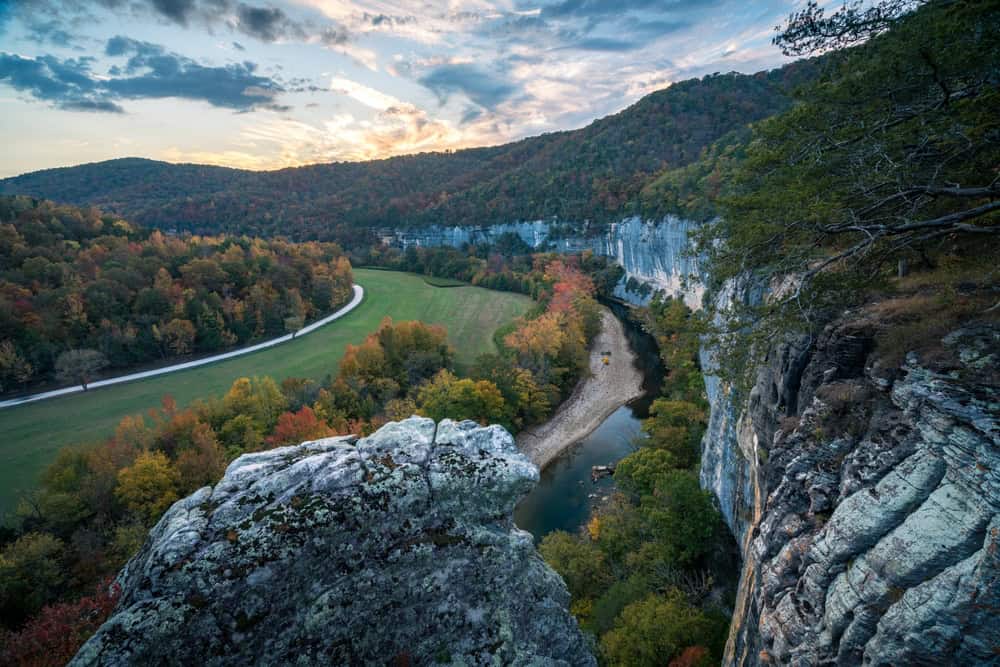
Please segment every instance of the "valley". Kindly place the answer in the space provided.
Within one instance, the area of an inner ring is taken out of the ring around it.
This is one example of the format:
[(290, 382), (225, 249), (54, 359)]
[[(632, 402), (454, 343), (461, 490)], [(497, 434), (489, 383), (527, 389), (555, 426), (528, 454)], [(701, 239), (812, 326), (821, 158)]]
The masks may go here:
[[(12, 148), (0, 162), (0, 396), (7, 399), (62, 387), (82, 391), (0, 408), (0, 666), (33, 667), (163, 664), (535, 665), (605, 667), (996, 665), (1000, 648), (1000, 116), (1000, 3), (944, 0), (766, 3), (484, 2), (473, 11), (438, 12), (433, 3), (306, 3), (276, 0), (95, 3), (15, 0), (0, 22), (13, 54), (0, 49), (0, 84), (11, 123), (43, 132), (0, 131)], [(100, 380), (190, 364), (189, 368), (104, 386)], [(130, 36), (88, 19), (118, 13)]]
[(144, 413), (159, 406), (163, 396), (170, 395), (182, 407), (194, 400), (224, 393), (237, 378), (259, 376), (321, 378), (334, 373), (347, 345), (360, 343), (387, 316), (397, 321), (416, 320), (446, 325), (459, 363), (470, 365), (478, 355), (494, 350), (493, 331), (529, 310), (533, 302), (528, 297), (471, 287), (441, 288), (432, 286), (420, 276), (384, 271), (354, 269), (355, 280), (365, 287), (365, 299), (352, 313), (304, 338), (245, 356), (177, 373), (0, 410), (0, 430), (4, 435), (0, 450), (0, 510), (12, 512), (19, 496), (34, 487), (38, 476), (62, 447), (72, 444), (98, 441), (112, 434), (122, 417)]

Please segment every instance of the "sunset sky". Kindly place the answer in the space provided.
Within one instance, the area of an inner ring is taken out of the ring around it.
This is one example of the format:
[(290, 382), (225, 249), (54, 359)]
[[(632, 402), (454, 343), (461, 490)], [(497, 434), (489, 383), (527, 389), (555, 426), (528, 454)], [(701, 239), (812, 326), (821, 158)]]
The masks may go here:
[(785, 62), (770, 40), (774, 27), (798, 4), (789, 0), (581, 0), (433, 2), (402, 0), (288, 0), (0, 0), (0, 163), (0, 177), (50, 167), (128, 156), (261, 169), (328, 161), (371, 159), (406, 153), (493, 144), (549, 131), (574, 128), (623, 108), (648, 93), (680, 80), (715, 72), (753, 72)]

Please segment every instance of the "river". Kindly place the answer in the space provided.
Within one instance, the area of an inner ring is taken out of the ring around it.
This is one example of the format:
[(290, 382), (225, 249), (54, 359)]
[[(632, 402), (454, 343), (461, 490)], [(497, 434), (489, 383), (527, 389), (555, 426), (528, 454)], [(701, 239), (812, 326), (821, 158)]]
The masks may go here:
[(628, 318), (626, 306), (611, 302), (607, 304), (623, 324), (629, 344), (636, 356), (635, 363), (643, 377), (643, 395), (618, 409), (587, 436), (564, 451), (542, 470), (539, 484), (520, 502), (515, 511), (515, 522), (519, 527), (532, 533), (537, 541), (554, 530), (576, 531), (586, 523), (593, 507), (614, 490), (613, 478), (605, 477), (595, 482), (591, 481), (591, 466), (614, 464), (635, 450), (634, 441), (642, 437), (640, 421), (648, 416), (649, 406), (659, 393), (663, 376), (663, 370), (655, 340)]

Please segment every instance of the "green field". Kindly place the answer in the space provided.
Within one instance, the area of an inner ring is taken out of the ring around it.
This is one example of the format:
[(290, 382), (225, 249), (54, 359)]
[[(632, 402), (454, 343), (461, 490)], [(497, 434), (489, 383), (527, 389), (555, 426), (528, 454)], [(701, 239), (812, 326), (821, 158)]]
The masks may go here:
[(139, 413), (159, 405), (161, 397), (169, 393), (181, 407), (196, 398), (223, 394), (235, 379), (242, 376), (269, 375), (279, 380), (290, 376), (322, 379), (326, 374), (335, 372), (346, 345), (360, 343), (387, 315), (398, 321), (415, 319), (446, 326), (459, 365), (468, 364), (479, 354), (493, 350), (492, 333), (501, 325), (524, 313), (533, 303), (528, 297), (473, 287), (438, 288), (426, 283), (422, 276), (395, 272), (355, 269), (355, 281), (365, 288), (365, 299), (353, 312), (304, 337), (260, 352), (177, 373), (0, 410), (0, 513), (11, 510), (19, 494), (32, 487), (43, 469), (61, 447), (73, 443), (95, 441), (110, 435), (122, 416)]

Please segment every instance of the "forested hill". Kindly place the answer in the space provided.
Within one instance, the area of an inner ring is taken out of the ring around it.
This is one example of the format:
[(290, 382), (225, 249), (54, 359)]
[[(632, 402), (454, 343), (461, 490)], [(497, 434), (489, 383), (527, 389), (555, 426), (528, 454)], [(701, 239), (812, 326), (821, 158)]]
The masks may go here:
[(695, 162), (707, 147), (728, 133), (788, 108), (791, 88), (812, 75), (815, 65), (807, 60), (757, 75), (724, 74), (684, 81), (647, 96), (622, 112), (602, 118), (579, 130), (552, 133), (496, 147), (414, 155), (368, 162), (324, 164), (262, 173), (200, 165), (181, 165), (131, 158), (35, 172), (0, 181), (1, 193), (30, 195), (73, 204), (94, 204), (140, 223), (169, 230), (261, 234), (279, 233), (298, 238), (341, 239), (350, 228), (414, 226), (437, 223), (464, 225), (557, 217), (564, 220), (610, 220), (639, 210), (641, 189), (661, 174)]

